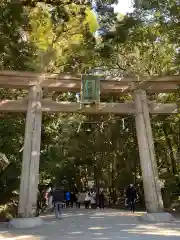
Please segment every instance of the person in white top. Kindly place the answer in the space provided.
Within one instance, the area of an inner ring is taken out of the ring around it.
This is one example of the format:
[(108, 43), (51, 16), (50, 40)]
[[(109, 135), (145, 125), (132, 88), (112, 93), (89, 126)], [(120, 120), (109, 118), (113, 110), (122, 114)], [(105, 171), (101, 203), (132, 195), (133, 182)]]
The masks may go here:
[(50, 189), (50, 191), (48, 195), (48, 208), (49, 210), (53, 210), (54, 209), (53, 198), (52, 193), (52, 189)]
[(96, 207), (96, 193), (97, 192), (93, 191), (91, 193), (91, 207), (92, 209), (96, 209), (97, 205)]
[(81, 196), (79, 191), (76, 195), (77, 200), (76, 205), (77, 208), (80, 208), (81, 204)]
[(85, 202), (85, 208), (88, 209), (90, 204), (91, 198), (91, 197), (89, 192), (86, 192), (85, 199), (84, 204)]

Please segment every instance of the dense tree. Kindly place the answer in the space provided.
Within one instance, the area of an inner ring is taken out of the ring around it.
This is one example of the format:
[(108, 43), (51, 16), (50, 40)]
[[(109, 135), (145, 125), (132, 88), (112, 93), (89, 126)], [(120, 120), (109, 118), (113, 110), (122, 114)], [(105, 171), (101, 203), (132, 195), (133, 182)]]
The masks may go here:
[(30, 59), (32, 59), (33, 55), (33, 46), (26, 41), (24, 33), (26, 28), (28, 27), (28, 16), (21, 5), (22, 4), (15, 3), (5, 0), (0, 2), (0, 68), (3, 69), (20, 70), (27, 69), (31, 69), (30, 63)]
[[(165, 0), (145, 1), (139, 1), (137, 0), (135, 6), (135, 11), (134, 15), (140, 17), (145, 21), (149, 20), (157, 24), (161, 27), (161, 33), (165, 33), (169, 36), (169, 40), (173, 43), (176, 49), (179, 49), (180, 43), (180, 26), (179, 21), (180, 23), (180, 9), (179, 0), (169, 1), (171, 0), (163, 1)], [(179, 63), (179, 52), (178, 50), (177, 63), (178, 65)]]

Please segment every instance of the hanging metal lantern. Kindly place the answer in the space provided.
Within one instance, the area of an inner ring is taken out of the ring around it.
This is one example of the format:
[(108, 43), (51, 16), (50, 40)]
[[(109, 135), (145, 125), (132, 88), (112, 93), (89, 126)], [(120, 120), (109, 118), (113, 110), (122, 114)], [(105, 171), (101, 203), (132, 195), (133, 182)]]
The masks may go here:
[(94, 103), (95, 104), (100, 102), (100, 76), (88, 75), (82, 75), (81, 86), (81, 103), (84, 104), (90, 104)]

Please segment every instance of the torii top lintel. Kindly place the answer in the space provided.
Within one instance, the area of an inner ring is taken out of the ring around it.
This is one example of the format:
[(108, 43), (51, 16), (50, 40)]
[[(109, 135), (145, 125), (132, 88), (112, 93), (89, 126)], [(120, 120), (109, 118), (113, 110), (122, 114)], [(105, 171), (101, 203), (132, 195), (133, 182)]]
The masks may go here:
[[(79, 92), (81, 88), (81, 75), (51, 74), (16, 71), (0, 71), (0, 88), (26, 89), (31, 85), (40, 84), (42, 88), (48, 89), (53, 91), (66, 92), (68, 91), (73, 92)], [(114, 94), (123, 93), (127, 93), (139, 88), (144, 89), (148, 92), (171, 92), (175, 90), (180, 83), (180, 75), (174, 76), (166, 76), (146, 77), (142, 77), (138, 79), (134, 77), (127, 77), (123, 78), (117, 77), (118, 78), (108, 77), (104, 78), (100, 81), (101, 89), (101, 93)]]

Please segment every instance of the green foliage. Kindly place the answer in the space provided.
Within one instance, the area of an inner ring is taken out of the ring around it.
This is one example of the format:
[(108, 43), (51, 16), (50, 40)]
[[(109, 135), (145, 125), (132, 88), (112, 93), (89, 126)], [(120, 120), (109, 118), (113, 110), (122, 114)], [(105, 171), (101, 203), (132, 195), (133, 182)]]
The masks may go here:
[[(179, 22), (180, 16), (180, 8), (179, 1), (177, 0), (172, 0), (174, 1), (168, 0), (167, 1), (161, 0), (152, 0), (148, 1), (146, 0), (140, 2), (142, 3), (138, 5), (134, 14), (137, 18), (141, 17), (145, 22), (150, 21), (157, 25), (161, 26), (161, 33), (164, 33), (168, 35), (169, 39), (174, 45), (178, 49), (180, 45), (180, 26)], [(179, 54), (177, 54), (177, 61), (179, 65)]]
[(90, 8), (87, 8), (85, 12), (86, 13), (85, 22), (83, 23), (88, 24), (89, 28), (91, 33), (94, 33), (98, 30), (99, 26), (97, 22), (96, 16), (95, 15)]
[(81, 66), (87, 61), (84, 56), (88, 57), (88, 50), (92, 49), (94, 38), (92, 34), (98, 29), (97, 21), (95, 16), (89, 7), (84, 6), (84, 11), (82, 11), (82, 6), (72, 3), (73, 4), (64, 4), (64, 8), (66, 9), (66, 13), (68, 13), (68, 17), (65, 18), (60, 9), (59, 6), (51, 8), (49, 5), (42, 4), (38, 4), (31, 10), (30, 15), (30, 22), (31, 28), (30, 37), (30, 41), (34, 43), (38, 50), (37, 62), (39, 62), (39, 69), (46, 71), (63, 71), (66, 69), (77, 72), (79, 69), (79, 65)]
[(22, 8), (21, 4), (15, 3), (5, 0), (0, 3), (1, 4), (0, 9), (0, 69), (8, 69), (15, 70), (32, 69), (32, 66), (30, 64), (30, 60), (33, 56), (33, 50), (32, 45), (25, 41), (26, 35), (25, 30), (28, 24), (28, 17)]
[(7, 204), (9, 205), (4, 205), (0, 206), (0, 220), (4, 222), (12, 220), (15, 216), (16, 218), (17, 212), (17, 205), (11, 204)]

